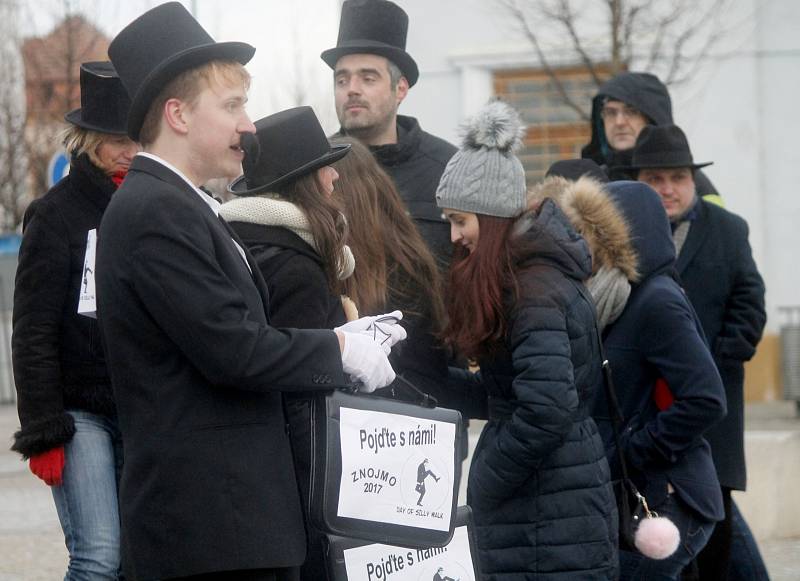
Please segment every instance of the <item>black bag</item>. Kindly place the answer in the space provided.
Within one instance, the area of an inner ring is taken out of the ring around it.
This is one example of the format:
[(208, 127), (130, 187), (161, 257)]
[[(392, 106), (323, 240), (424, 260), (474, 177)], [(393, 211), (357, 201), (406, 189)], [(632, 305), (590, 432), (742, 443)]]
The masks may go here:
[(313, 524), (325, 533), (387, 544), (420, 547), (441, 547), (450, 542), (453, 532), (461, 470), (459, 453), (461, 415), (458, 411), (434, 407), (435, 400), (426, 395), (427, 407), (380, 397), (335, 391), (324, 398), (317, 398), (312, 415), (313, 432), (311, 514)]
[(457, 508), (453, 539), (445, 548), (410, 548), (372, 543), (331, 535), (327, 537), (330, 581), (359, 581), (376, 580), (405, 581), (430, 580), (438, 573), (441, 579), (457, 579), (461, 581), (477, 581), (482, 578), (480, 569), (471, 511), (467, 505)]

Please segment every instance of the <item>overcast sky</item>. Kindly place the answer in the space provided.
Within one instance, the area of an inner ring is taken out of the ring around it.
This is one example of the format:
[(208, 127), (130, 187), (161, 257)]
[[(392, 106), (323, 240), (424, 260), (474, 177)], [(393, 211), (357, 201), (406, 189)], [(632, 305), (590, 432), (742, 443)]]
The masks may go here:
[[(236, 40), (252, 44), (257, 50), (248, 68), (253, 78), (250, 95), (249, 111), (253, 120), (294, 105), (299, 88), (304, 95), (301, 102), (314, 108), (327, 130), (334, 131), (337, 127), (332, 101), (332, 77), (329, 69), (319, 57), (320, 52), (335, 45), (341, 0), (183, 0), (183, 4), (190, 10), (195, 9), (198, 20), (217, 41)], [(157, 0), (21, 0), (20, 16), (24, 36), (47, 34), (68, 10), (83, 14), (110, 37), (147, 9), (162, 3)]]

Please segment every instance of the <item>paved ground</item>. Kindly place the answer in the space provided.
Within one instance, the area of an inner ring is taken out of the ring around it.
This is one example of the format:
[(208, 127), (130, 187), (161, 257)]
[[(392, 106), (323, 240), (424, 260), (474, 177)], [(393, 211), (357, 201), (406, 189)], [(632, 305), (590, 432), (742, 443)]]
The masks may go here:
[[(0, 581), (52, 581), (63, 578), (67, 560), (66, 551), (49, 489), (29, 472), (25, 463), (8, 450), (13, 431), (19, 426), (14, 406), (0, 405)], [(800, 579), (800, 539), (783, 539), (762, 542), (761, 547), (773, 581), (796, 581)]]

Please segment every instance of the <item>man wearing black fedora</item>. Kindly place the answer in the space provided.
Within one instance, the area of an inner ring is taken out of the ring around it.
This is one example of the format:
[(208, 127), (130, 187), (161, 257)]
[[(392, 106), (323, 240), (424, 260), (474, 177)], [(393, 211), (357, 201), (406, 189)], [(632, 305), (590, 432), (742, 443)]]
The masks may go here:
[(244, 68), (255, 48), (240, 42), (216, 43), (180, 3), (170, 2), (146, 12), (121, 31), (110, 44), (109, 54), (132, 100), (127, 128), (129, 136), (140, 141), (145, 151), (135, 157), (127, 177), (109, 205), (100, 229), (96, 269), (99, 319), (103, 333), (125, 451), (120, 490), (123, 564), (128, 579), (293, 580), (305, 557), (305, 530), (280, 390), (318, 390), (347, 386), (346, 373), (361, 380), (367, 390), (388, 384), (394, 376), (383, 350), (364, 334), (323, 330), (277, 330), (269, 324), (269, 294), (255, 262), (219, 214), (219, 204), (199, 188), (208, 180), (241, 172), (244, 137), (256, 131), (244, 108), (249, 76)]
[[(678, 257), (676, 267), (681, 283), (700, 318), (708, 343), (726, 390), (728, 415), (706, 433), (722, 489), (726, 515), (724, 521), (718, 523), (714, 533), (698, 559), (700, 579), (727, 579), (727, 568), (731, 558), (732, 510), (731, 490), (746, 490), (746, 472), (744, 450), (744, 363), (754, 355), (765, 324), (764, 284), (753, 259), (748, 239), (748, 226), (742, 218), (697, 196), (695, 180), (696, 172), (711, 163), (695, 164), (685, 134), (676, 125), (646, 126), (639, 135), (632, 153), (630, 171), (658, 192), (671, 223)], [(668, 405), (669, 397), (659, 405)]]
[(377, 160), (393, 179), (418, 229), (442, 268), (448, 266), (451, 252), (450, 230), (435, 202), (435, 192), (445, 166), (456, 150), (453, 145), (422, 130), (414, 117), (398, 115), (398, 108), (419, 77), (418, 65), (405, 50), (409, 16), (399, 6), (389, 0), (344, 0), (336, 47), (324, 51), (320, 58), (334, 70), (335, 105), (342, 133), (355, 137), (370, 147)]

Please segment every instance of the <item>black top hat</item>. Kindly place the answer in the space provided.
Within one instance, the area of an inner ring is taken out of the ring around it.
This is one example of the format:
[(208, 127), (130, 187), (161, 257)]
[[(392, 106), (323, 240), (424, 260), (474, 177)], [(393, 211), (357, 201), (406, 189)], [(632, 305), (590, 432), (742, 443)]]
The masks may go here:
[(179, 2), (168, 2), (146, 12), (123, 29), (111, 42), (108, 53), (124, 85), (133, 99), (127, 125), (129, 137), (138, 141), (139, 133), (150, 104), (168, 82), (184, 71), (201, 66), (213, 60), (233, 60), (245, 65), (252, 57), (256, 49), (247, 43), (235, 42), (216, 43), (212, 38)]
[(342, 6), (337, 46), (321, 52), (321, 58), (334, 70), (338, 59), (345, 55), (361, 53), (374, 54), (385, 57), (397, 65), (412, 87), (417, 81), (419, 76), (417, 64), (405, 50), (408, 26), (408, 16), (399, 6), (387, 0), (345, 0)]
[(68, 122), (83, 128), (103, 133), (125, 135), (126, 131), (126, 125), (131, 101), (112, 64), (107, 62), (87, 62), (82, 64), (80, 70), (80, 79), (81, 107), (66, 114), (64, 119)]
[(227, 189), (232, 193), (241, 196), (247, 196), (276, 191), (280, 187), (319, 168), (329, 165), (346, 155), (351, 147), (350, 143), (332, 147), (311, 107), (302, 106), (285, 110), (259, 120), (255, 122), (256, 132), (255, 137), (248, 133), (242, 135), (242, 146), (245, 151), (243, 166), (244, 174), (232, 182)]
[(712, 164), (713, 162), (702, 163), (698, 164), (694, 163), (687, 139), (683, 131), (677, 125), (648, 125), (643, 128), (638, 137), (632, 153), (631, 165), (623, 169), (640, 170), (638, 169), (685, 168), (698, 169)]

